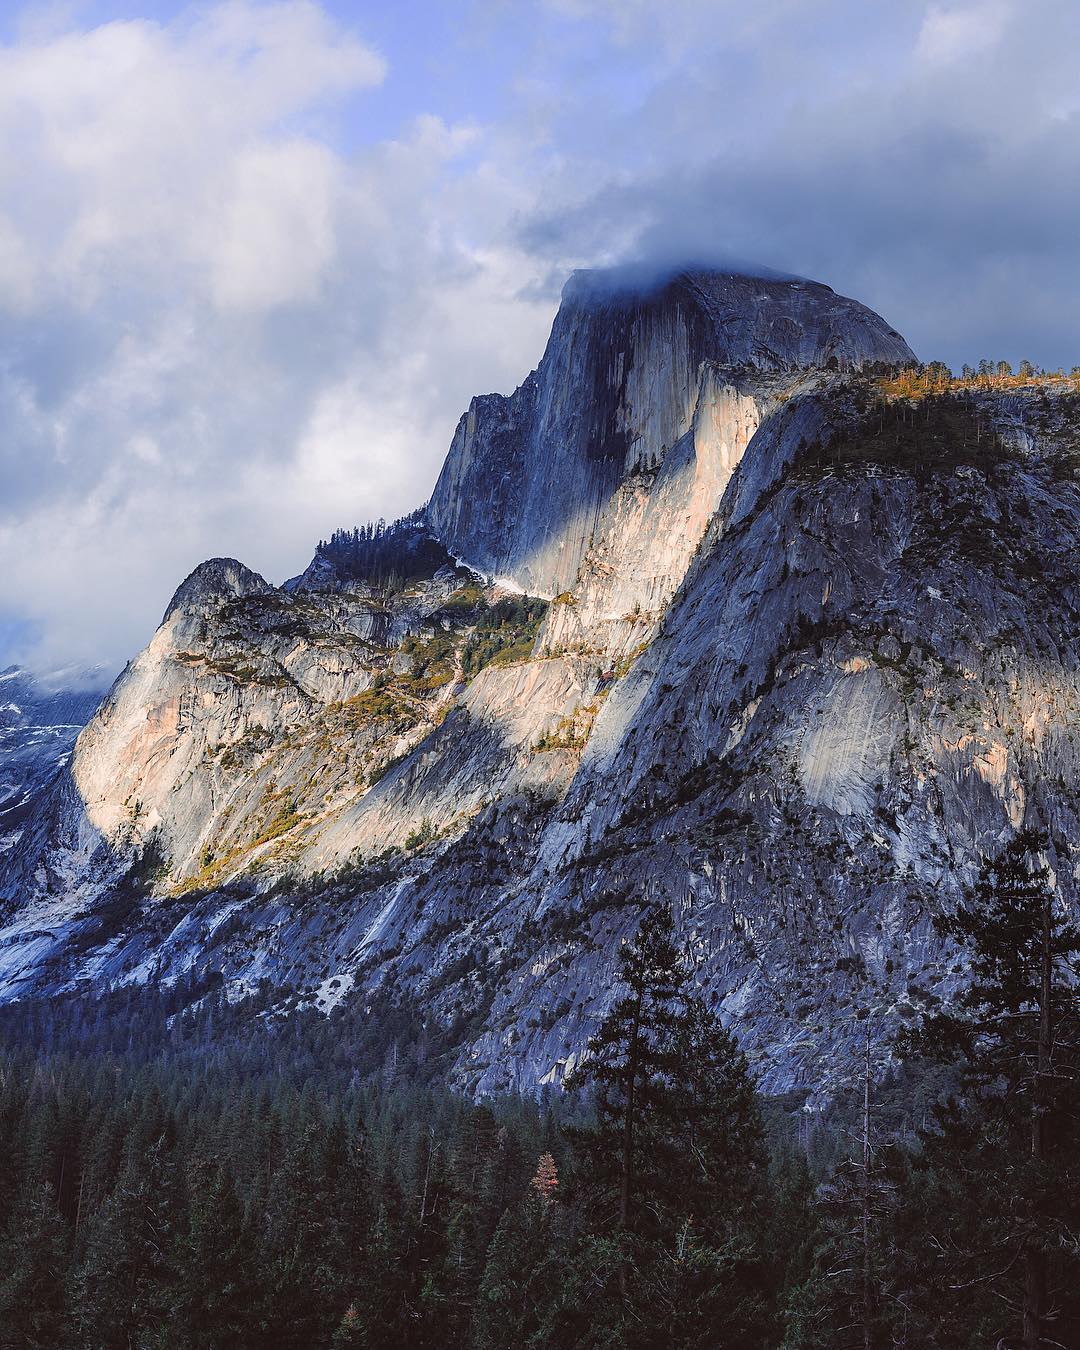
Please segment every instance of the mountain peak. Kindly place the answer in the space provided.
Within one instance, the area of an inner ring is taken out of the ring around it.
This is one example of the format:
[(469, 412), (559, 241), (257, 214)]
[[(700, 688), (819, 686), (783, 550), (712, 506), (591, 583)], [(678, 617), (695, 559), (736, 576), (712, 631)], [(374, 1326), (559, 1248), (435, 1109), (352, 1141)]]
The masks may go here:
[(198, 610), (210, 605), (247, 595), (270, 593), (274, 588), (263, 578), (234, 558), (215, 558), (206, 561), (194, 569), (176, 590), (163, 618), (165, 623), (177, 612)]
[(562, 289), (562, 299), (572, 301), (588, 297), (622, 296), (642, 298), (654, 295), (668, 287), (683, 281), (706, 277), (790, 283), (816, 286), (827, 291), (831, 288), (805, 278), (752, 263), (720, 264), (685, 259), (675, 263), (660, 264), (641, 261), (633, 261), (602, 267), (574, 269)]
[(799, 381), (805, 371), (907, 365), (916, 359), (904, 339), (873, 311), (818, 282), (761, 269), (730, 270), (694, 265), (660, 268), (634, 264), (574, 273), (567, 282), (544, 355), (534, 372), (509, 399), (495, 394), (475, 399), (460, 424), (428, 508), (428, 523), (450, 551), (487, 575), (508, 577), (533, 594), (554, 596), (571, 591), (601, 517), (629, 475), (657, 471), (672, 455), (670, 473), (693, 462), (706, 516), (719, 502), (711, 493), (728, 475), (774, 393), (776, 383)]
[(704, 356), (720, 365), (766, 370), (836, 365), (847, 368), (876, 363), (905, 364), (917, 359), (903, 337), (875, 312), (818, 281), (753, 265), (727, 267), (690, 263), (660, 267), (641, 263), (574, 271), (565, 286), (553, 336), (562, 322), (578, 324), (582, 311), (608, 321), (607, 315), (681, 308), (691, 315)]

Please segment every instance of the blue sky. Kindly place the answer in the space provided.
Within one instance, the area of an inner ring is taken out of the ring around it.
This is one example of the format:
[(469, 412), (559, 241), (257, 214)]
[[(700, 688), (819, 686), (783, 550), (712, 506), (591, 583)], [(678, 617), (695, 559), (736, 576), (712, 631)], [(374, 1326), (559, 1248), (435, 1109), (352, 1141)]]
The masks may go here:
[(1080, 299), (1080, 91), (1075, 76), (1080, 9), (1072, 0), (757, 0), (464, 0), (460, 3), (214, 0), (194, 6), (96, 0), (0, 7), (0, 548), (0, 661), (121, 663), (146, 641), (177, 582), (205, 556), (236, 555), (276, 582), (304, 567), (316, 540), (338, 526), (407, 510), (426, 498), (458, 417), (473, 393), (512, 389), (537, 361), (568, 270), (630, 259), (743, 258), (816, 277), (880, 310), (925, 358), (1080, 363), (1075, 317)]

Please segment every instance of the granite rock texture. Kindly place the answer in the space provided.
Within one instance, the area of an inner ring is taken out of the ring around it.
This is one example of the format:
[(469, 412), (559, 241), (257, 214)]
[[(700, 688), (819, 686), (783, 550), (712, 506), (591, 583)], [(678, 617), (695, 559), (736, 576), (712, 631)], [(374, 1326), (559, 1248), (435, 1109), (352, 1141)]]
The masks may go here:
[[(669, 903), (694, 980), (737, 1031), (768, 1090), (828, 1095), (848, 1068), (868, 1010), (880, 1040), (954, 992), (965, 973), (931, 927), (987, 853), (1025, 822), (1047, 827), (1061, 902), (1074, 906), (1080, 839), (1080, 594), (1073, 564), (1080, 541), (1080, 409), (1067, 387), (882, 404), (874, 368), (911, 359), (903, 340), (871, 312), (809, 281), (685, 272), (664, 278), (580, 275), (570, 281), (542, 363), (513, 396), (476, 399), (459, 426), (423, 524), (457, 560), (390, 593), (318, 566), (280, 590), (230, 560), (207, 564), (183, 584), (150, 646), (121, 677), (1, 869), (0, 986), (5, 996), (220, 972), (235, 995), (269, 980), (281, 1008), (390, 994), (440, 1020), (459, 1045), (454, 1077), (476, 1094), (562, 1083), (612, 1000), (617, 949), (650, 903)], [(523, 591), (549, 599), (546, 617), (513, 610)]]

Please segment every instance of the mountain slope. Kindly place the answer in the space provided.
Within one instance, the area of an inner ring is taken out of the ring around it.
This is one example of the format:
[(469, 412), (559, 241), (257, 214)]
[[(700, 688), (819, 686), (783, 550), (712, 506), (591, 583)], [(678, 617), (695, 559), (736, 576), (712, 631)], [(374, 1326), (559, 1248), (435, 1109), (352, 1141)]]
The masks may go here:
[(1, 871), (0, 977), (7, 995), (221, 971), (234, 992), (267, 984), (281, 1008), (379, 990), (438, 1016), (462, 1046), (456, 1073), (475, 1092), (562, 1081), (609, 1003), (616, 949), (649, 902), (670, 902), (698, 983), (733, 1022), (772, 1091), (805, 1084), (827, 1092), (872, 1001), (881, 1038), (961, 979), (933, 935), (929, 918), (972, 873), (977, 857), (1026, 821), (1048, 826), (1062, 896), (1074, 902), (1078, 597), (1071, 564), (1080, 535), (1077, 398), (1069, 392), (1033, 390), (887, 401), (874, 371), (911, 359), (904, 342), (876, 315), (810, 282), (689, 273), (646, 284), (622, 274), (570, 284), (541, 366), (512, 397), (476, 400), (459, 427), (430, 507), (382, 535), (343, 535), (321, 547), (308, 571), (279, 591), (229, 559), (204, 565), (179, 590), (159, 631), (80, 738), (69, 772), (40, 802), (31, 835)]

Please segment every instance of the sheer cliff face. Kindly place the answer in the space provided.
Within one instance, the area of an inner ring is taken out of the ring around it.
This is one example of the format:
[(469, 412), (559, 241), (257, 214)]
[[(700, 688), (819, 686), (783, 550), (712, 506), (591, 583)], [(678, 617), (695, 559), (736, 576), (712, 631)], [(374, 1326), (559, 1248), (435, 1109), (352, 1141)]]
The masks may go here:
[[(865, 1008), (873, 1007), (883, 1039), (955, 990), (965, 974), (936, 939), (931, 920), (974, 875), (980, 855), (993, 852), (1022, 824), (1046, 827), (1061, 901), (1075, 908), (1080, 837), (1080, 591), (1071, 559), (1080, 540), (1080, 399), (1037, 396), (977, 399), (970, 447), (935, 463), (936, 409), (919, 409), (913, 435), (927, 459), (909, 471), (876, 455), (876, 425), (862, 426), (854, 460), (832, 464), (815, 447), (845, 422), (845, 395), (837, 389), (794, 402), (758, 433), (653, 644), (612, 691), (597, 720), (574, 781), (539, 841), (522, 904), (559, 938), (538, 945), (529, 968), (550, 969), (550, 980), (508, 979), (467, 1066), (487, 1088), (530, 1077), (537, 1063), (557, 1082), (574, 1061), (596, 1011), (595, 984), (646, 898), (672, 904), (699, 984), (750, 1044), (768, 1089), (808, 1086), (825, 1095), (852, 1062)], [(992, 436), (992, 454), (974, 459), (975, 435)], [(503, 1053), (524, 1034), (530, 1049), (508, 1061)]]
[(908, 358), (905, 345), (876, 315), (813, 284), (686, 273), (660, 285), (584, 276), (571, 282), (541, 366), (512, 397), (477, 399), (457, 433), (427, 517), (449, 550), (480, 571), (552, 597), (544, 622), (464, 567), (446, 567), (389, 595), (313, 567), (293, 589), (277, 590), (229, 559), (204, 565), (181, 588), (153, 642), (118, 682), (17, 854), (0, 863), (0, 981), (7, 992), (116, 984), (219, 969), (237, 992), (269, 979), (283, 1008), (384, 990), (461, 1029), (457, 1078), (475, 1092), (562, 1082), (610, 1001), (617, 948), (651, 901), (670, 902), (694, 977), (741, 1035), (770, 1090), (802, 1085), (827, 1094), (870, 1003), (883, 1039), (963, 978), (935, 939), (930, 918), (972, 875), (979, 857), (1024, 822), (1047, 826), (1061, 895), (1073, 904), (1080, 810), (1077, 548), (1080, 544), (1080, 415), (1075, 394), (1039, 390), (882, 407), (860, 365)]
[[(692, 476), (691, 522), (678, 520), (678, 510), (644, 524), (653, 531), (662, 523), (665, 534), (694, 528), (701, 511), (710, 512), (772, 393), (795, 371), (832, 365), (846, 369), (877, 361), (900, 362), (914, 359), (903, 339), (868, 309), (816, 283), (689, 271), (650, 281), (631, 270), (576, 274), (568, 284), (541, 364), (512, 396), (477, 397), (459, 425), (428, 509), (432, 526), (453, 551), (483, 572), (509, 578), (531, 593), (550, 596), (574, 591), (583, 558), (610, 534), (609, 551), (622, 561), (635, 532), (611, 507), (617, 488), (635, 475), (654, 475), (673, 456), (681, 482), (680, 507)], [(679, 578), (686, 559), (681, 555), (668, 562), (656, 555), (653, 571)]]

